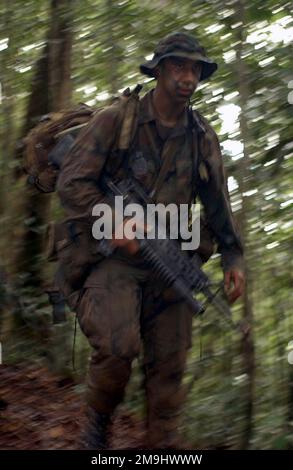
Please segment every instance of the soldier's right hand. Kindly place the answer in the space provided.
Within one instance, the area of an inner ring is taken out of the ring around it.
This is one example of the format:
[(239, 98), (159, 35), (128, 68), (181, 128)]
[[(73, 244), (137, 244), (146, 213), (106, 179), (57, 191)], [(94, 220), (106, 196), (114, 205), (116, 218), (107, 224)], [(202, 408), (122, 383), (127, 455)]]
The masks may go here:
[[(112, 239), (110, 243), (112, 247), (117, 248), (121, 248), (127, 251), (128, 254), (135, 255), (139, 250), (139, 244), (135, 237), (135, 233), (137, 226), (134, 220), (132, 224), (130, 218), (126, 218), (121, 225), (118, 226), (113, 233)], [(126, 222), (128, 226), (126, 231), (125, 228)]]
[(139, 244), (137, 240), (135, 239), (131, 240), (125, 237), (121, 239), (113, 238), (110, 243), (112, 247), (117, 248), (122, 248), (126, 250), (128, 254), (134, 255), (135, 254), (139, 251)]

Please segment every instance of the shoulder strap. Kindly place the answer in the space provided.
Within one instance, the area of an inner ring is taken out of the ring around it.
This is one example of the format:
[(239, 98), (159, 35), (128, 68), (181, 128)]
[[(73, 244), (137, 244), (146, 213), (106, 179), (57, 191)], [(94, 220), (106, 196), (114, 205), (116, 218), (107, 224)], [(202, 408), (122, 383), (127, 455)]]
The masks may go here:
[(124, 91), (122, 99), (126, 96), (127, 102), (123, 111), (124, 114), (121, 126), (118, 143), (118, 150), (124, 152), (128, 150), (130, 146), (131, 141), (135, 134), (138, 123), (139, 101), (139, 93), (142, 88), (142, 85), (138, 84), (132, 92), (129, 91), (129, 88)]
[(153, 184), (153, 187), (150, 196), (153, 197), (158, 194), (163, 184), (168, 173), (171, 168), (173, 162), (173, 158), (165, 158), (159, 171), (158, 175)]
[(119, 122), (117, 130), (118, 132), (115, 142), (106, 163), (106, 173), (113, 176), (126, 164), (127, 154), (135, 136), (138, 125), (139, 103), (139, 93), (142, 88), (142, 86), (138, 84), (131, 93), (129, 87), (115, 100), (116, 104), (119, 108)]
[(206, 132), (205, 126), (201, 119), (201, 115), (196, 111), (190, 108), (189, 120), (191, 128), (192, 136), (192, 143), (193, 165), (193, 173), (194, 189), (193, 187), (194, 198), (196, 197), (198, 189), (198, 185), (200, 184), (200, 180), (204, 180), (208, 177), (206, 165), (203, 161), (202, 156), (200, 150), (200, 145), (199, 145), (202, 134)]

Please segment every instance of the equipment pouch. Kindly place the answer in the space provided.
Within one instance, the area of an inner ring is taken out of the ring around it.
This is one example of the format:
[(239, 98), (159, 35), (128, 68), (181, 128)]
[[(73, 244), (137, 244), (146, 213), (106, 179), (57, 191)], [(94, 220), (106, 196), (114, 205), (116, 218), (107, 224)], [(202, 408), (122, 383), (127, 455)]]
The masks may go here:
[(86, 279), (94, 264), (103, 259), (103, 255), (99, 251), (99, 243), (92, 237), (91, 226), (88, 219), (79, 217), (65, 220), (59, 223), (51, 224), (48, 230), (48, 234), (47, 257), (49, 261), (53, 261), (58, 260), (62, 267), (62, 271), (67, 281), (74, 290), (81, 289)]

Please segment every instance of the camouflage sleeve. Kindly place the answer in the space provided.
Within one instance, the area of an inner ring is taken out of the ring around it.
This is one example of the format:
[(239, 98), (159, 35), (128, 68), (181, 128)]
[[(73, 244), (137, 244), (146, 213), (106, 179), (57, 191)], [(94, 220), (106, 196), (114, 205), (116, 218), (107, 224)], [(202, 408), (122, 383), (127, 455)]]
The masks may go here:
[(119, 127), (120, 117), (120, 112), (118, 106), (112, 105), (97, 113), (90, 121), (86, 127), (82, 130), (72, 148), (66, 156), (58, 179), (57, 190), (62, 204), (68, 217), (91, 216), (94, 205), (101, 201), (103, 195), (99, 186), (99, 178), (106, 162), (107, 158), (113, 147), (116, 140)]
[(222, 267), (226, 271), (233, 267), (242, 269), (243, 261), (243, 249), (239, 233), (236, 228), (235, 223), (231, 209), (226, 179), (219, 142), (215, 131), (205, 122), (206, 131), (200, 140), (199, 147), (201, 157), (198, 170), (199, 174), (199, 195), (204, 207), (210, 228), (214, 233), (217, 240), (220, 252), (222, 256)]

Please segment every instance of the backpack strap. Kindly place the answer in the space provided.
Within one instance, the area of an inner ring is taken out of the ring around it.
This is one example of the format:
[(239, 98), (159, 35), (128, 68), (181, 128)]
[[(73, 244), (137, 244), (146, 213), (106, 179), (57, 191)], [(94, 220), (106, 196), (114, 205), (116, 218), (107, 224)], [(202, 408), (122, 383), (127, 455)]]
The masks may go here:
[(199, 113), (190, 107), (189, 110), (189, 119), (190, 127), (192, 135), (192, 158), (193, 166), (192, 171), (193, 177), (192, 179), (194, 183), (193, 192), (193, 199), (195, 199), (198, 191), (198, 185), (200, 184), (200, 180), (205, 180), (208, 176), (206, 167), (203, 161), (202, 156), (200, 150), (200, 139), (206, 131), (204, 124), (202, 121)]
[(128, 87), (116, 100), (117, 105), (120, 109), (119, 125), (120, 129), (112, 150), (106, 163), (105, 172), (108, 176), (113, 175), (123, 167), (126, 165), (128, 151), (134, 140), (138, 126), (139, 104), (139, 93), (142, 88), (142, 85), (138, 84), (131, 93)]
[(124, 111), (123, 121), (122, 121), (118, 144), (118, 150), (124, 152), (128, 150), (130, 146), (132, 139), (135, 135), (138, 123), (139, 101), (139, 93), (142, 89), (142, 85), (138, 84), (131, 93), (128, 87), (123, 93), (123, 97), (126, 97), (127, 102), (123, 111)]

